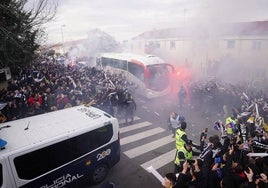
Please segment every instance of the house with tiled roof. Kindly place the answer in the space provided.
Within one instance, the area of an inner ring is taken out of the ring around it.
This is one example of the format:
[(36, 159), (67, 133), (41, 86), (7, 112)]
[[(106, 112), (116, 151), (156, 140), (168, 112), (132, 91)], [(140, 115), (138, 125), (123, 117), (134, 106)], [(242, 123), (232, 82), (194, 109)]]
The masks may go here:
[(141, 34), (134, 38), (133, 39), (133, 52), (141, 54), (154, 54), (172, 62), (176, 62), (178, 64), (189, 63), (200, 68), (207, 68), (211, 62), (220, 61), (227, 57), (246, 66), (250, 67), (267, 68), (268, 52), (268, 21), (256, 21), (254, 22), (249, 22), (231, 23), (208, 25), (190, 26), (183, 28), (174, 28), (148, 31)]

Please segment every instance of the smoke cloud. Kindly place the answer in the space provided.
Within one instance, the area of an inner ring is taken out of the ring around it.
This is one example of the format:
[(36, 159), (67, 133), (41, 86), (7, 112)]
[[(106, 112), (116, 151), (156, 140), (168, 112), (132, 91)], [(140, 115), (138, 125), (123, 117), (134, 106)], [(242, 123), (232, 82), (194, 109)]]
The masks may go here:
[[(225, 1), (221, 1), (205, 0), (195, 12), (188, 10), (185, 17), (185, 22), (182, 30), (186, 30), (186, 36), (191, 37), (192, 46), (189, 51), (185, 51), (187, 59), (191, 61), (195, 66), (195, 74), (202, 76), (213, 76), (223, 81), (230, 83), (250, 82), (252, 80), (267, 77), (266, 71), (268, 70), (265, 65), (266, 61), (264, 49), (265, 45), (263, 38), (259, 33), (264, 27), (260, 28), (261, 23), (258, 25), (247, 25), (246, 22), (268, 21), (267, 11), (264, 7), (268, 7), (268, 2), (263, 0), (254, 1), (248, 0), (241, 0), (233, 1), (229, 0)], [(230, 45), (234, 45), (233, 49)]]

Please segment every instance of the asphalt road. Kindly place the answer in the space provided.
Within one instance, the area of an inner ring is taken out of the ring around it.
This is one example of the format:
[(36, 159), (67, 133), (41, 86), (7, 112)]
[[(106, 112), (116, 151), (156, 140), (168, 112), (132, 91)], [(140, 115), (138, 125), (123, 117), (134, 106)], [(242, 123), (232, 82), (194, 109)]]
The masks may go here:
[(165, 174), (174, 170), (173, 161), (175, 154), (175, 141), (167, 127), (167, 119), (172, 111), (177, 112), (186, 118), (187, 126), (186, 131), (189, 139), (192, 139), (195, 143), (199, 144), (199, 137), (202, 130), (207, 127), (209, 128), (208, 136), (218, 134), (213, 127), (214, 122), (223, 114), (210, 113), (210, 114), (200, 107), (191, 105), (186, 105), (183, 109), (178, 107), (176, 97), (168, 96), (151, 100), (136, 97), (137, 109), (133, 125), (124, 126), (124, 120), (119, 118), (121, 136), (121, 159), (119, 163), (111, 169), (107, 178), (102, 184), (93, 186), (84, 185), (85, 187), (100, 188), (108, 182), (114, 182), (116, 188), (127, 188), (162, 187), (160, 181), (152, 174), (146, 170), (148, 166), (153, 166), (161, 176), (164, 176)]

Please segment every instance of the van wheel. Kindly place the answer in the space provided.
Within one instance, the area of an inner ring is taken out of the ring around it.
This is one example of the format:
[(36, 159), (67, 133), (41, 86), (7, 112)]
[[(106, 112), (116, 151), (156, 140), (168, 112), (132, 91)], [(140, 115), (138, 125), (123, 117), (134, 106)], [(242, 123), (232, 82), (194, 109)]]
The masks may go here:
[(91, 176), (90, 179), (93, 184), (97, 184), (103, 181), (106, 177), (108, 173), (108, 167), (105, 165), (100, 165), (96, 167)]

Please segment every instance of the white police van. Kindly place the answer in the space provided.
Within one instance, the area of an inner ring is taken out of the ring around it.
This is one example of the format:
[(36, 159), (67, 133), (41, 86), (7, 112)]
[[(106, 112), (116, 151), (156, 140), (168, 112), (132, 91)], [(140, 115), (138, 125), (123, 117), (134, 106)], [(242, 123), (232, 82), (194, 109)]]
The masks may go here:
[(120, 161), (119, 123), (117, 119), (96, 108), (82, 105), (40, 115), (25, 118), (0, 124), (0, 144), (2, 144), (0, 152), (0, 187), (6, 188), (21, 187), (41, 188), (68, 187), (76, 187), (83, 180), (90, 180), (91, 183), (96, 184), (104, 180), (110, 168)]

